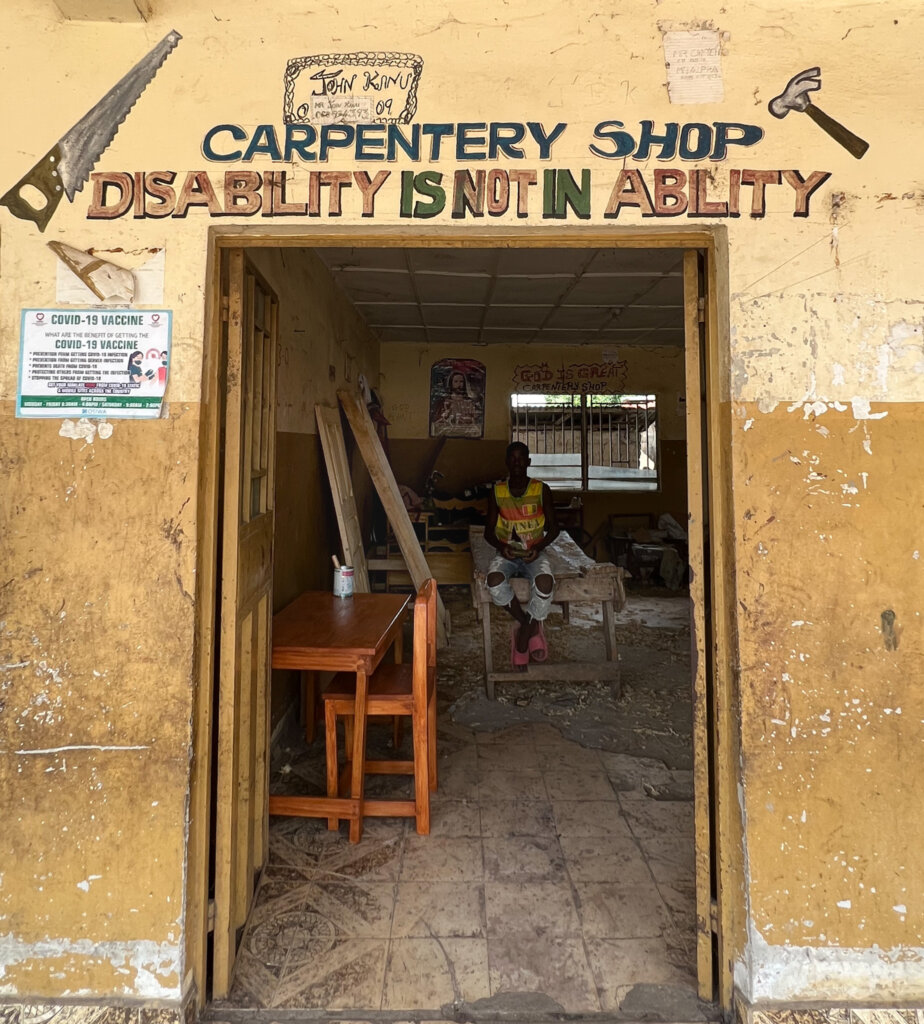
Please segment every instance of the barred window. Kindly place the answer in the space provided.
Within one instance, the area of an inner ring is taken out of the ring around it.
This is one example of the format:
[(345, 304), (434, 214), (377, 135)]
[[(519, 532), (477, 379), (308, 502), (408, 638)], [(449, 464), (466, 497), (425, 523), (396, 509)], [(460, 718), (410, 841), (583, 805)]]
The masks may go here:
[(530, 450), (532, 473), (555, 490), (656, 490), (658, 486), (658, 452), (656, 399), (654, 395), (618, 394), (512, 394), (510, 400), (511, 440), (524, 442)]

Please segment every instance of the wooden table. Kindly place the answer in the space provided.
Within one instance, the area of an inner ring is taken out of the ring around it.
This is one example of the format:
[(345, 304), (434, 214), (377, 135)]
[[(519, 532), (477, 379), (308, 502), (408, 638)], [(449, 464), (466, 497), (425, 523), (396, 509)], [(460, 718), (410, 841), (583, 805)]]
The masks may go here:
[(308, 671), (353, 672), (356, 676), (356, 714), (354, 722), (352, 759), (353, 771), (349, 798), (321, 796), (269, 796), (269, 814), (350, 819), (350, 842), (358, 842), (362, 832), (362, 822), (368, 678), (394, 643), (396, 661), (401, 659), (403, 621), (413, 600), (410, 594), (355, 594), (349, 598), (339, 598), (326, 591), (307, 591), (273, 617), (272, 668)]
[[(494, 671), (491, 629), (491, 611), (493, 604), (485, 583), (488, 567), (497, 551), (484, 540), (484, 527), (469, 527), (470, 543), (475, 567), (472, 588), (475, 610), (482, 622), (486, 689), (489, 699), (494, 699), (496, 682), (520, 682), (536, 679), (574, 682), (587, 681), (608, 681), (616, 697), (621, 692), (618, 657), (615, 640), (615, 617), (626, 603), (625, 570), (610, 563), (598, 563), (585, 554), (568, 534), (563, 532), (546, 550), (555, 580), (553, 601), (561, 605), (566, 623), (569, 619), (569, 603), (598, 603), (602, 605), (604, 639), (606, 660), (559, 663), (530, 661), (527, 672)], [(518, 599), (525, 604), (529, 597), (529, 580), (515, 577), (511, 581)]]

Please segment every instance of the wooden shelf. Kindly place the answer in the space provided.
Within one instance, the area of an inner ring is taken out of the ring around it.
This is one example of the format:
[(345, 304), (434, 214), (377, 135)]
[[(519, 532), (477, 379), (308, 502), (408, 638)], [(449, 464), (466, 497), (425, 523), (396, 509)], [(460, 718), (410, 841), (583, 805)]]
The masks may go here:
[[(468, 534), (468, 525), (441, 524), (436, 522), (436, 514), (432, 511), (425, 511), (412, 516), (412, 526), (430, 570), (439, 584), (446, 585), (471, 584), (473, 567)], [(385, 588), (411, 586), (411, 580), (396, 540), (390, 530), (385, 543), (385, 558), (376, 557), (370, 553), (368, 567), (370, 572), (385, 572)]]

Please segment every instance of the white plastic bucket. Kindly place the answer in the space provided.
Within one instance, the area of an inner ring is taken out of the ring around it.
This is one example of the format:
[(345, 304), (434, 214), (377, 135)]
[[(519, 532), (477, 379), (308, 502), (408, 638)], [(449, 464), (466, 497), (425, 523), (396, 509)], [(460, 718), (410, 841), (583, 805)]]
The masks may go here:
[(334, 595), (344, 598), (353, 596), (354, 590), (354, 569), (350, 566), (342, 566), (334, 569), (333, 591)]

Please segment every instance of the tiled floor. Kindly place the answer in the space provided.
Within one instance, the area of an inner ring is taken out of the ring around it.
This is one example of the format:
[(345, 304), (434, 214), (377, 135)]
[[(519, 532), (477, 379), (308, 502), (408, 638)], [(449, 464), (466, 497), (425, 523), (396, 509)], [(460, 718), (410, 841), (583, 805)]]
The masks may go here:
[[(584, 747), (563, 737), (555, 725), (532, 721), (494, 732), (471, 732), (442, 715), (439, 792), (434, 796), (432, 835), (418, 837), (410, 820), (367, 820), (361, 844), (348, 844), (345, 826), (333, 834), (318, 820), (278, 818), (271, 821), (270, 856), (241, 945), (229, 1001), (230, 1006), (358, 1011), (427, 1011), (453, 1015), (474, 1004), (515, 1013), (519, 1004), (578, 1014), (616, 1012), (634, 986), (655, 985), (695, 1002), (695, 966), (692, 811), (690, 773), (667, 770), (662, 763)], [(274, 788), (322, 787), (318, 752), (307, 748), (304, 757), (284, 766)], [(386, 792), (396, 779), (370, 779), (369, 790)]]

